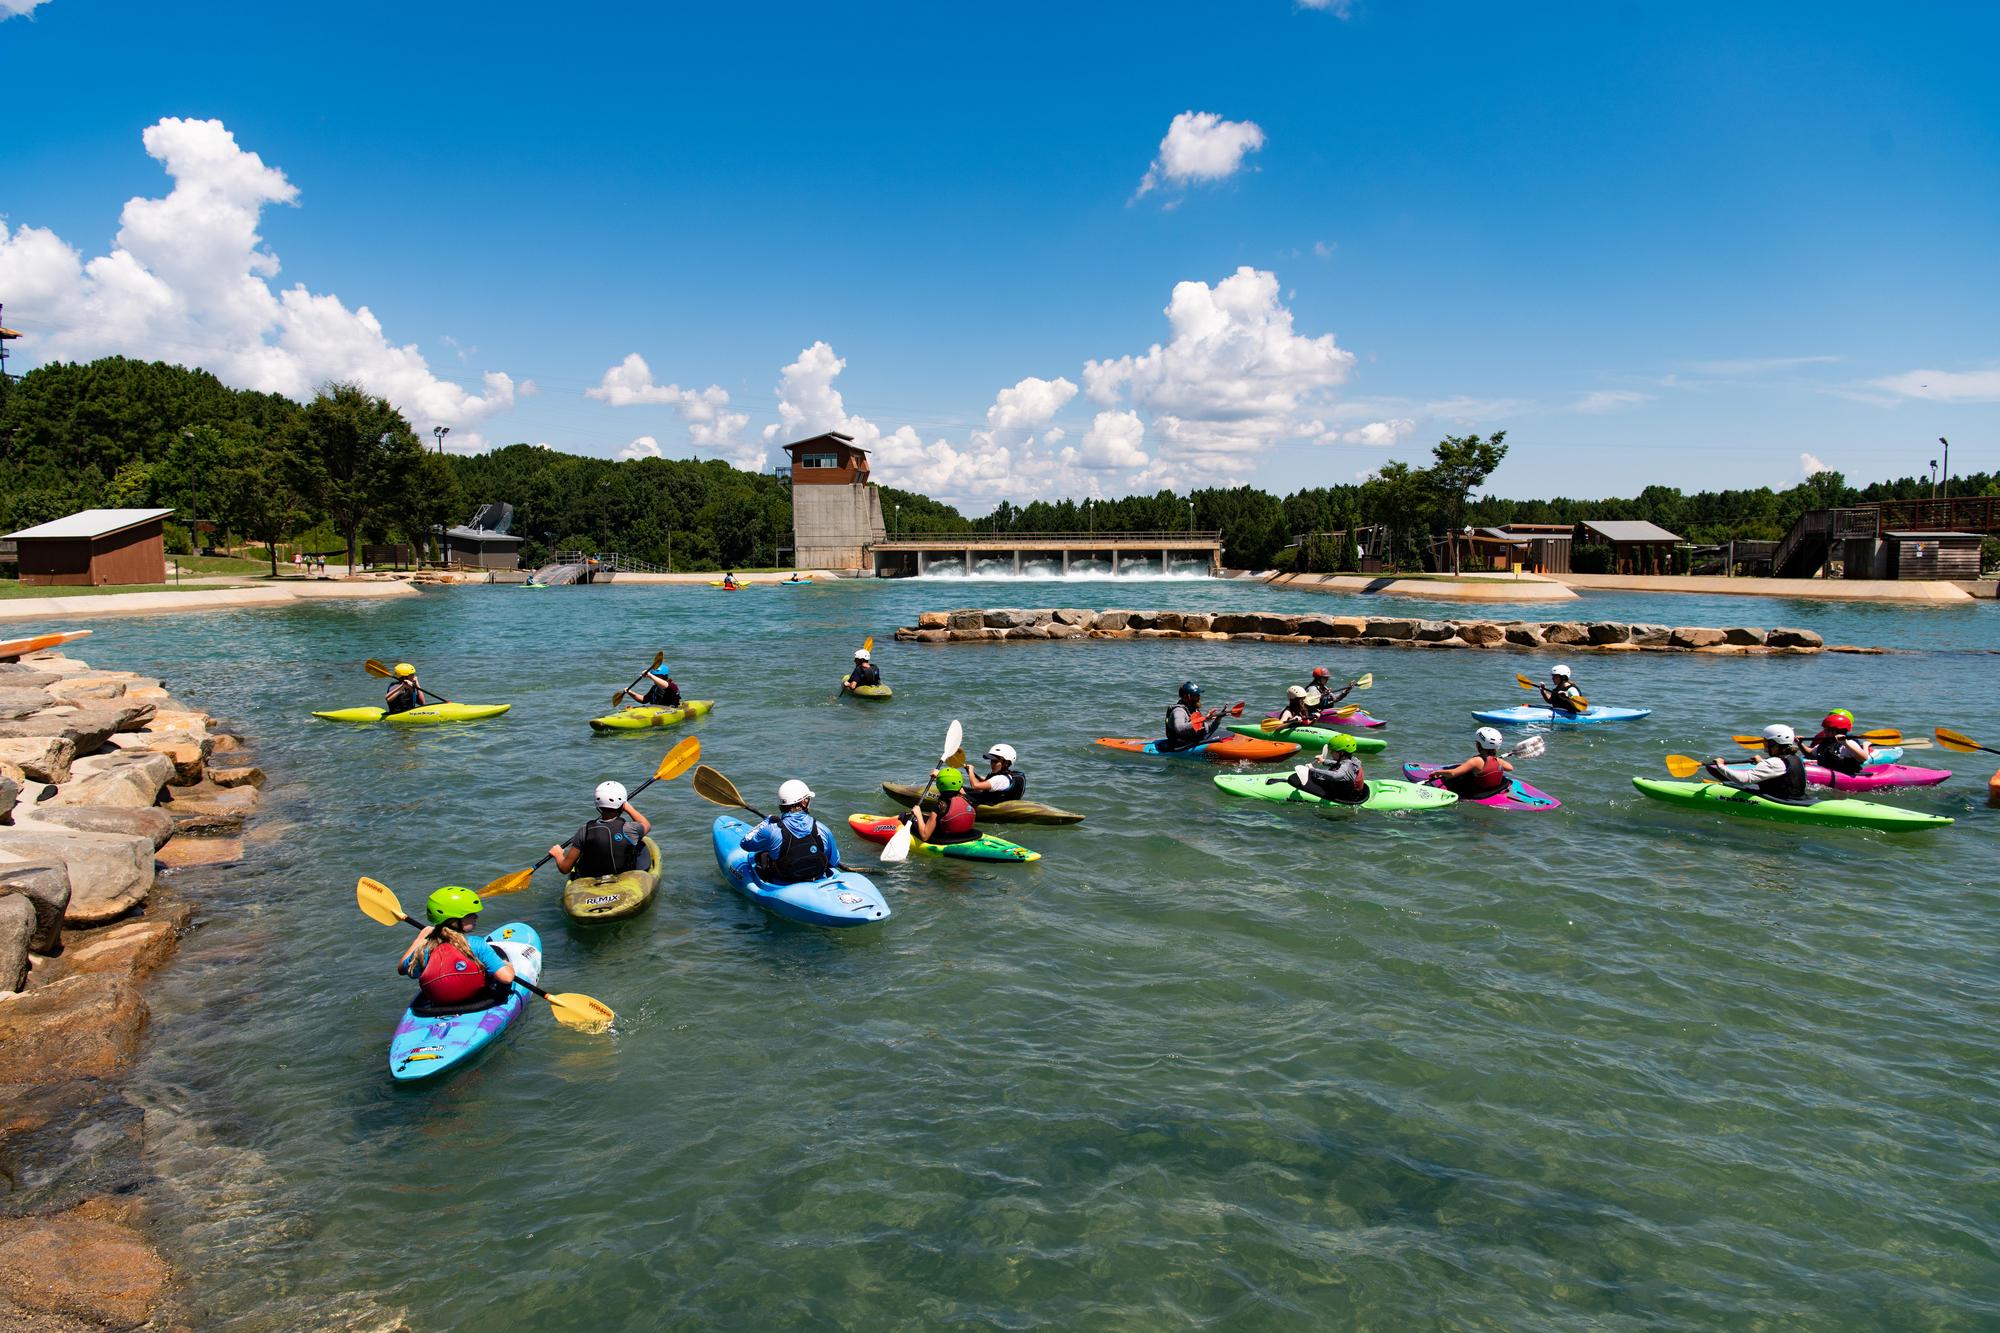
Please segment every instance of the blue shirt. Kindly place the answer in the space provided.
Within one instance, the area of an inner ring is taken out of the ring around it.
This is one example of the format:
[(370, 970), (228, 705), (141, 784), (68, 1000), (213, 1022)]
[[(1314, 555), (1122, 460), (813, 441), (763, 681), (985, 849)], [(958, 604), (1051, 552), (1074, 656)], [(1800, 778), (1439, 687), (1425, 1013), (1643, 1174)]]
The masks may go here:
[[(810, 837), (816, 828), (822, 835), (827, 851), (830, 870), (837, 870), (841, 864), (837, 844), (830, 830), (805, 811), (790, 811), (782, 815), (785, 828), (796, 837)], [(752, 854), (777, 853), (782, 846), (782, 839), (775, 824), (767, 819), (754, 827), (741, 844), (743, 850)]]
[[(473, 957), (491, 978), (503, 967), (512, 966), (511, 961), (488, 941), (484, 935), (471, 934), (466, 937)], [(411, 976), (420, 976), (431, 949), (438, 940), (434, 934), (425, 948), (411, 958), (400, 970)]]

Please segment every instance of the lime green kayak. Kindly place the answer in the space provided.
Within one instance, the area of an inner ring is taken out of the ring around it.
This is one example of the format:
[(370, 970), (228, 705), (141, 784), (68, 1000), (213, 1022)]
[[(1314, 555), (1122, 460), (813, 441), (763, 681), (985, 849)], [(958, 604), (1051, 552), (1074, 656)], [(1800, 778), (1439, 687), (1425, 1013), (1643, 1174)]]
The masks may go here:
[(1893, 832), (1921, 831), (1951, 825), (1954, 820), (1855, 798), (1831, 798), (1795, 803), (1771, 798), (1718, 783), (1665, 780), (1635, 777), (1632, 784), (1644, 795), (1673, 805), (1713, 810), (1733, 816), (1802, 825), (1861, 828)]
[(1310, 794), (1291, 785), (1287, 775), (1219, 774), (1212, 781), (1226, 794), (1277, 803), (1299, 803), (1335, 809), (1410, 810), (1437, 810), (1456, 803), (1458, 798), (1454, 793), (1427, 785), (1392, 779), (1368, 779), (1366, 800), (1358, 803), (1337, 802)]
[(458, 703), (435, 703), (389, 715), (382, 707), (359, 707), (313, 712), (314, 717), (341, 722), (364, 723), (386, 721), (393, 725), (416, 725), (470, 721), (497, 716), (510, 710), (510, 704), (482, 705)]
[(677, 725), (689, 717), (700, 717), (712, 709), (715, 701), (697, 700), (685, 700), (679, 706), (637, 706), (625, 708), (615, 713), (591, 719), (589, 725), (597, 732), (633, 731)]
[(867, 699), (888, 699), (892, 697), (892, 690), (887, 685), (864, 685), (851, 687), (848, 692), (857, 697)]
[(1388, 742), (1378, 737), (1314, 726), (1299, 726), (1266, 731), (1256, 722), (1231, 722), (1227, 730), (1246, 737), (1293, 743), (1309, 754), (1315, 754), (1337, 736), (1350, 736), (1356, 743), (1356, 753), (1377, 753), (1386, 749)]
[[(1040, 859), (1040, 854), (1011, 842), (986, 833), (975, 838), (956, 843), (928, 843), (912, 837), (911, 848), (913, 852), (935, 856), (997, 861), (1032, 862)], [(887, 844), (903, 823), (899, 817), (856, 813), (849, 816), (850, 829), (869, 842)]]

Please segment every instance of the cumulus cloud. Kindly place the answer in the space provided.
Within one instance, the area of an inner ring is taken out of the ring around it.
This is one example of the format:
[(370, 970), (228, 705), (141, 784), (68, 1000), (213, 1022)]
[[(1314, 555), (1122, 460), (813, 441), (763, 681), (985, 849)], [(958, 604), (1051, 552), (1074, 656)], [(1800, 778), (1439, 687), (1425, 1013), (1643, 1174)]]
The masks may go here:
[(12, 17), (30, 15), (40, 5), (48, 0), (0, 0), (0, 20)]
[(649, 435), (643, 435), (636, 438), (617, 452), (617, 458), (621, 460), (633, 460), (663, 457), (663, 452), (656, 438)]
[(671, 407), (685, 422), (692, 445), (719, 453), (735, 465), (750, 470), (760, 470), (767, 454), (762, 446), (745, 442), (739, 437), (749, 422), (749, 414), (730, 410), (730, 394), (714, 383), (702, 390), (683, 389), (676, 384), (657, 385), (645, 359), (636, 351), (605, 371), (598, 386), (585, 390), (585, 395), (618, 407), (660, 405)]
[(1050, 421), (1078, 392), (1077, 386), (1061, 376), (1052, 381), (1028, 376), (1011, 388), (1001, 390), (987, 413), (988, 427), (995, 431), (1022, 429), (1033, 431)]
[(1125, 469), (1144, 466), (1149, 460), (1140, 447), (1146, 428), (1137, 413), (1128, 411), (1104, 411), (1098, 413), (1085, 436), (1075, 461), (1092, 470)]
[(322, 381), (353, 380), (397, 405), (419, 430), (438, 424), (454, 427), (453, 448), (477, 449), (484, 440), (463, 428), (513, 406), (517, 387), (504, 372), (485, 373), (478, 392), (436, 376), (415, 346), (392, 344), (372, 311), (296, 285), (279, 293), (270, 286), (281, 265), (257, 230), (265, 206), (296, 203), (298, 192), (281, 171), (241, 148), (220, 121), (169, 118), (146, 129), (142, 144), (175, 182), (166, 197), (129, 199), (111, 252), (88, 260), (46, 228), (0, 226), (0, 284), (23, 327), (22, 351), (36, 362), (120, 354), (202, 365), (233, 386), (306, 398)]
[(1337, 17), (1344, 20), (1351, 16), (1353, 5), (1352, 0), (1296, 0), (1301, 8), (1332, 13)]
[(1135, 199), (1165, 185), (1182, 186), (1225, 179), (1241, 169), (1245, 155), (1262, 148), (1266, 135), (1255, 122), (1223, 120), (1217, 113), (1189, 111), (1175, 116), (1135, 194)]
[(1390, 447), (1414, 433), (1417, 423), (1408, 417), (1388, 420), (1375, 421), (1339, 434), (1338, 439), (1343, 443), (1374, 447)]
[(1803, 475), (1808, 478), (1822, 472), (1831, 470), (1824, 462), (1809, 452), (1803, 452), (1799, 455)]
[(2000, 401), (2000, 367), (1980, 370), (1958, 372), (1920, 369), (1870, 381), (1873, 386), (1898, 396), (1948, 403), (1986, 403)]
[(1571, 411), (1587, 414), (1601, 414), (1651, 401), (1653, 395), (1631, 390), (1598, 390), (1583, 395), (1572, 406)]

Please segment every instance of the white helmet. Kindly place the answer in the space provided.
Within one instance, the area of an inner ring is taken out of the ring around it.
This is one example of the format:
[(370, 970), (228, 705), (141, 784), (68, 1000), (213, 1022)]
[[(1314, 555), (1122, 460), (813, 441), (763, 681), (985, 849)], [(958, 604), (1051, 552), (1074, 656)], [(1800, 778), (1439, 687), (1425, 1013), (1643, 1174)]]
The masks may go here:
[(1796, 744), (1796, 733), (1791, 726), (1784, 724), (1770, 724), (1763, 729), (1762, 736), (1766, 742), (1771, 742), (1786, 746), (1790, 746)]
[(870, 652), (867, 648), (857, 649), (854, 655), (854, 660), (861, 661), (871, 661), (871, 656)]
[(1288, 699), (1299, 700), (1303, 700), (1306, 696), (1306, 691), (1303, 686), (1293, 685), (1288, 688), (1287, 694)]
[(627, 790), (621, 783), (614, 781), (606, 781), (597, 786), (594, 793), (595, 805), (602, 810), (620, 810), (626, 805), (628, 798)]
[(1572, 676), (1571, 668), (1566, 664), (1556, 664), (1551, 671), (1552, 676), (1558, 677), (1569, 678)]
[(793, 779), (785, 781), (780, 787), (778, 795), (780, 806), (794, 806), (802, 804), (816, 795), (802, 780)]
[(1004, 743), (999, 743), (991, 747), (985, 754), (985, 758), (995, 760), (1002, 760), (1012, 765), (1016, 760), (1016, 752), (1013, 747)]
[(1475, 733), (1475, 743), (1479, 748), (1497, 751), (1502, 742), (1502, 735), (1497, 729), (1490, 727), (1481, 727)]

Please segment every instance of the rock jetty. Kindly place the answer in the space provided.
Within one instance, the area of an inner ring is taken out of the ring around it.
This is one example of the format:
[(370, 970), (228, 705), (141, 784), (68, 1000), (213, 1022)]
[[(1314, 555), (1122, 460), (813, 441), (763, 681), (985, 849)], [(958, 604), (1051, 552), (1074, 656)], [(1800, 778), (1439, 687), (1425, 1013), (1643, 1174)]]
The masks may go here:
[(136, 1057), (149, 1018), (140, 983), (170, 957), (193, 912), (172, 890), (176, 870), (240, 860), (244, 822), (257, 805), (264, 774), (247, 761), (241, 742), (202, 711), (172, 697), (161, 681), (122, 671), (103, 671), (68, 656), (46, 654), (0, 663), (0, 1327), (131, 1327), (155, 1317), (171, 1273), (139, 1227), (138, 1187), (144, 1181), (138, 1111), (118, 1092), (118, 1079)]
[(1813, 654), (1826, 648), (1820, 635), (1808, 629), (1739, 627), (1714, 628), (1603, 621), (1520, 621), (1448, 620), (1255, 612), (1206, 612), (1058, 609), (975, 608), (921, 613), (917, 624), (896, 630), (899, 642), (943, 643), (1096, 639), (1184, 639), (1358, 646), (1482, 649), (1550, 649), (1566, 653), (1636, 651), (1732, 654)]

